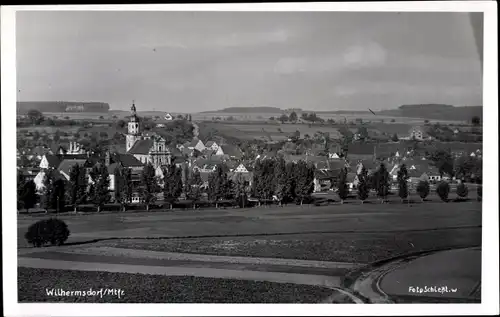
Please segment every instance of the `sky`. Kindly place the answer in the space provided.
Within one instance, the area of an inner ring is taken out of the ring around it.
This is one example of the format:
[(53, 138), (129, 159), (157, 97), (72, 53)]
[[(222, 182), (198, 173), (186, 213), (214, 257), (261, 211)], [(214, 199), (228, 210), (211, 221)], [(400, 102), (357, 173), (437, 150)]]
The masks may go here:
[(18, 97), (22, 101), (96, 101), (109, 103), (113, 110), (128, 110), (134, 99), (139, 110), (156, 110), (176, 112), (197, 112), (233, 107), (268, 106), (283, 108), (299, 108), (318, 111), (339, 110), (373, 110), (392, 109), (404, 104), (439, 103), (461, 106), (482, 105), (481, 61), (468, 13), (364, 12), (212, 12), (52, 11), (23, 11), (16, 15), (16, 57)]

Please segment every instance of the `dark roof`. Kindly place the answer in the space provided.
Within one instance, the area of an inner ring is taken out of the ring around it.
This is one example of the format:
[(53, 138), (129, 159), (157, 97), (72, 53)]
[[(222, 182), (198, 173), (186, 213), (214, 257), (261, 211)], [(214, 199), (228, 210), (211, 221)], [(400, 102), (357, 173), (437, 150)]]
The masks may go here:
[(53, 154), (46, 154), (45, 157), (48, 163), (49, 167), (56, 168), (58, 167), (61, 161), (60, 160), (58, 156)]
[(242, 156), (242, 152), (241, 151), (238, 147), (231, 145), (222, 145), (221, 147), (224, 154), (229, 156), (232, 157), (240, 157)]
[(62, 160), (73, 159), (77, 159), (86, 160), (88, 158), (87, 154), (68, 154), (64, 155), (58, 155), (59, 158), (62, 162)]
[(112, 158), (112, 161), (116, 163), (116, 162), (120, 162), (124, 167), (138, 167), (143, 166), (145, 165), (132, 155), (131, 154), (127, 154), (115, 153)]
[(33, 155), (42, 155), (42, 156), (48, 153), (49, 151), (49, 149), (40, 146), (36, 146), (30, 151), (28, 150), (29, 153)]
[(150, 149), (151, 148), (153, 144), (153, 140), (151, 139), (147, 139), (143, 140), (140, 140), (136, 141), (132, 147), (127, 153), (130, 154), (140, 154), (144, 155), (149, 153)]
[(58, 154), (60, 149), (62, 149), (64, 154), (65, 152), (66, 154), (67, 150), (66, 147), (60, 144), (55, 143), (50, 146), (50, 149), (53, 154)]
[(332, 179), (332, 178), (334, 179), (338, 177), (339, 175), (339, 171), (333, 170), (315, 170), (315, 178), (320, 179), (318, 180)]
[(181, 156), (183, 155), (181, 151), (182, 150), (180, 150), (176, 147), (172, 147), (174, 146), (170, 147), (169, 148), (170, 152), (172, 156)]
[(351, 143), (353, 144), (349, 144), (347, 152), (348, 152), (348, 156), (351, 154), (358, 154), (365, 155), (374, 154), (374, 150), (375, 144), (365, 143)]
[(60, 172), (64, 172), (65, 174), (69, 175), (72, 167), (75, 165), (83, 166), (86, 161), (85, 159), (65, 159), (59, 164), (58, 169)]
[(192, 141), (188, 142), (188, 145), (186, 145), (190, 147), (194, 147), (202, 140), (200, 140), (196, 138), (195, 137)]
[(209, 141), (205, 144), (206, 147), (210, 147), (216, 142), (212, 141)]

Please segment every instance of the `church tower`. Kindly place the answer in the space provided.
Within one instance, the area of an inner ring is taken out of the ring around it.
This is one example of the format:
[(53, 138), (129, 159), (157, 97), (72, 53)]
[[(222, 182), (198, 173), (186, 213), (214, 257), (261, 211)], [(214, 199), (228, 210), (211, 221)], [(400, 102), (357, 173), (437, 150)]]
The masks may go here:
[(126, 151), (128, 152), (132, 147), (135, 143), (135, 142), (141, 138), (140, 135), (140, 131), (139, 118), (137, 117), (135, 103), (134, 101), (131, 108), (131, 114), (130, 120), (128, 123), (128, 132), (126, 136)]

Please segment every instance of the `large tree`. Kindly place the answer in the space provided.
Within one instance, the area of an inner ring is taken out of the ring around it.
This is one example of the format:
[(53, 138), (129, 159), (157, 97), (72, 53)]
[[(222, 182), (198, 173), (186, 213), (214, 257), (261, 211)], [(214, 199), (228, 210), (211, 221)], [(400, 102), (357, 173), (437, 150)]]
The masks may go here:
[(385, 165), (386, 164), (381, 163), (378, 169), (375, 173), (375, 185), (376, 183), (375, 189), (377, 190), (377, 194), (381, 200), (382, 203), (384, 203), (386, 199), (389, 192), (390, 184), (390, 176)]
[(314, 165), (308, 163), (304, 161), (299, 161), (296, 165), (296, 177), (295, 194), (300, 201), (301, 206), (304, 200), (310, 196), (314, 189), (314, 169), (315, 171)]
[(473, 116), (471, 120), (471, 123), (475, 126), (479, 126), (481, 121), (479, 116)]
[(338, 181), (338, 187), (337, 192), (341, 201), (342, 205), (347, 198), (349, 193), (349, 191), (347, 183), (347, 170), (344, 166), (344, 168), (342, 168), (339, 174)]
[(295, 112), (291, 112), (289, 116), (289, 121), (294, 122), (296, 122), (298, 119), (297, 113)]
[(417, 186), (417, 193), (418, 193), (420, 197), (422, 202), (424, 202), (430, 191), (430, 186), (428, 181), (426, 180), (420, 180)]
[(37, 201), (38, 197), (36, 190), (36, 186), (33, 180), (26, 181), (22, 174), (23, 173), (18, 172), (17, 191), (17, 200), (18, 210), (23, 208), (27, 211), (35, 206)]
[(283, 200), (285, 200), (287, 196), (287, 186), (289, 181), (286, 169), (286, 164), (285, 160), (281, 157), (277, 159), (276, 166), (274, 170), (274, 174), (275, 174), (274, 178), (276, 181), (276, 187), (274, 191), (276, 196), (278, 199), (280, 205), (282, 205)]
[(226, 168), (223, 164), (218, 164), (214, 172), (210, 173), (208, 181), (209, 185), (208, 191), (209, 199), (215, 202), (217, 208), (218, 206), (218, 202), (224, 199), (229, 196), (230, 184), (229, 180), (227, 175)]
[(460, 182), (457, 187), (456, 192), (459, 198), (459, 199), (463, 199), (467, 197), (468, 195), (468, 189), (464, 182)]
[(441, 200), (445, 202), (448, 202), (448, 196), (450, 191), (450, 187), (447, 181), (441, 181), (438, 185), (436, 189), (436, 191)]
[(74, 210), (76, 213), (78, 204), (84, 203), (86, 196), (87, 181), (85, 169), (84, 167), (76, 164), (70, 169), (69, 191), (70, 195), (69, 199), (69, 203), (74, 206)]
[(398, 174), (397, 172), (398, 190), (398, 194), (402, 201), (407, 198), (408, 198), (409, 193), (408, 188), (408, 172), (405, 164), (403, 164), (399, 169)]
[(55, 174), (54, 170), (50, 169), (48, 169), (44, 171), (43, 185), (42, 194), (42, 204), (43, 208), (47, 210), (51, 209), (55, 209), (56, 207), (54, 203), (54, 192)]
[(454, 172), (455, 176), (459, 179), (468, 181), (481, 175), (482, 173), (482, 160), (476, 157), (462, 156), (455, 161)]
[(247, 182), (248, 183), (241, 173), (237, 173), (237, 174), (233, 182), (231, 182), (232, 188), (232, 194), (238, 203), (238, 205), (242, 208), (244, 208), (247, 200), (248, 186)]
[(27, 114), (28, 118), (31, 122), (34, 125), (38, 125), (42, 122), (44, 118), (42, 112), (39, 112), (41, 111), (34, 109), (30, 109)]
[(150, 205), (155, 202), (157, 198), (156, 194), (158, 193), (158, 185), (157, 180), (155, 176), (155, 170), (152, 164), (150, 162), (146, 165), (145, 165), (141, 174), (141, 184), (140, 193), (142, 200), (146, 206), (146, 210), (149, 211)]
[(116, 168), (114, 172), (115, 188), (115, 201), (121, 205), (121, 210), (125, 211), (128, 204), (131, 202), (133, 189), (131, 177), (131, 170), (120, 165)]
[(164, 177), (163, 182), (164, 180), (163, 193), (164, 199), (169, 202), (171, 208), (173, 207), (173, 203), (178, 199), (181, 194), (183, 190), (182, 169), (178, 167), (174, 164), (170, 164), (169, 166), (165, 168), (163, 173)]
[(24, 204), (22, 198), (25, 182), (26, 182), (24, 177), (22, 173), (19, 170), (17, 173), (17, 208), (18, 210), (24, 208)]
[(369, 184), (368, 173), (365, 167), (363, 166), (360, 172), (357, 176), (358, 182), (358, 198), (362, 201), (362, 205), (367, 198), (368, 198), (369, 194)]
[(94, 166), (91, 171), (90, 176), (93, 182), (93, 187), (92, 196), (89, 197), (91, 201), (97, 208), (97, 212), (100, 212), (102, 207), (111, 200), (110, 193), (109, 194), (110, 180), (107, 166), (99, 163)]
[(189, 186), (188, 197), (193, 200), (193, 207), (196, 208), (196, 202), (200, 200), (202, 192), (202, 188), (203, 182), (200, 172), (197, 170), (192, 173), (192, 174), (189, 180)]
[(449, 174), (447, 175), (452, 176), (454, 175), (454, 160), (452, 155), (450, 151), (440, 150), (438, 150), (430, 154), (428, 158), (433, 162), (433, 165), (437, 167), (441, 176), (441, 177), (445, 174)]

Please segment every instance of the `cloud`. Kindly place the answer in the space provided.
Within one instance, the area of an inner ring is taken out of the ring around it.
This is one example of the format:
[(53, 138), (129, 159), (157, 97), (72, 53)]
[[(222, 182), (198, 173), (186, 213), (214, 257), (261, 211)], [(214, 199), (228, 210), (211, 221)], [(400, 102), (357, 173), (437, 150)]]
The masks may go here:
[(358, 67), (374, 67), (386, 65), (385, 64), (387, 56), (385, 49), (377, 43), (373, 42), (370, 42), (365, 44), (352, 46), (346, 49), (343, 55), (344, 62), (347, 66)]
[(276, 63), (274, 68), (274, 72), (280, 74), (286, 74), (303, 73), (308, 72), (313, 73), (328, 72), (346, 70), (352, 68), (367, 68), (385, 66), (387, 59), (387, 54), (384, 48), (378, 44), (373, 42), (369, 42), (365, 44), (347, 47), (343, 52), (334, 52), (327, 55), (303, 57), (284, 57), (279, 59)]
[(266, 44), (275, 43), (284, 43), (290, 38), (290, 34), (285, 30), (275, 30), (268, 32), (239, 33), (233, 33), (227, 36), (222, 36), (214, 40), (215, 46), (224, 47), (234, 47), (249, 46)]

